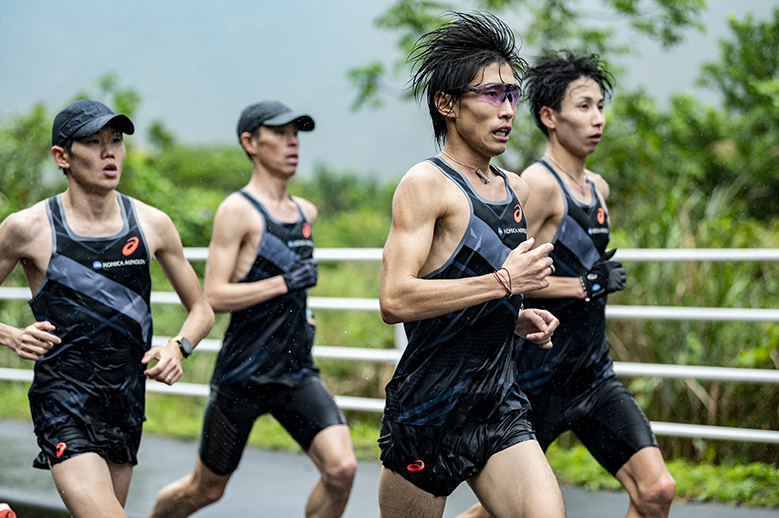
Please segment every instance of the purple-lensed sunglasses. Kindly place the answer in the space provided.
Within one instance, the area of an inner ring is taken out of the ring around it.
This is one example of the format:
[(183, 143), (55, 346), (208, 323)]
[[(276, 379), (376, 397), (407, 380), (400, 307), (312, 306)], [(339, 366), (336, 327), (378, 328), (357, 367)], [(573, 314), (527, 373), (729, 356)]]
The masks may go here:
[(494, 83), (473, 87), (463, 87), (461, 91), (468, 92), (476, 92), (478, 100), (488, 102), (499, 107), (508, 98), (512, 108), (518, 104), (521, 94), (521, 88), (516, 84)]

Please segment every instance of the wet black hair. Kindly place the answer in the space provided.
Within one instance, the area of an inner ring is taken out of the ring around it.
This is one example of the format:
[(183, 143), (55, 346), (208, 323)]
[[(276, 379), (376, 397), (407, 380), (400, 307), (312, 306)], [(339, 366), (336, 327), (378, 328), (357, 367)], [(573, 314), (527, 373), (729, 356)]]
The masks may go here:
[(525, 79), (525, 95), (529, 102), (529, 108), (536, 125), (548, 137), (548, 130), (541, 120), (539, 115), (544, 105), (558, 112), (569, 84), (583, 77), (591, 79), (597, 83), (607, 101), (611, 98), (614, 86), (614, 76), (607, 70), (597, 54), (577, 55), (566, 49), (555, 53), (550, 53), (538, 59), (535, 65), (528, 70)]
[(448, 12), (449, 21), (419, 38), (408, 59), (414, 70), (412, 77), (409, 82), (416, 99), (421, 102), (422, 96), (426, 97), (436, 141), (442, 147), (446, 139), (446, 122), (436, 103), (436, 94), (440, 92), (448, 94), (452, 103), (458, 101), (464, 93), (464, 88), (475, 79), (479, 71), (494, 63), (511, 65), (515, 83), (519, 84), (527, 64), (519, 55), (512, 28), (490, 13), (475, 12), (471, 13)]

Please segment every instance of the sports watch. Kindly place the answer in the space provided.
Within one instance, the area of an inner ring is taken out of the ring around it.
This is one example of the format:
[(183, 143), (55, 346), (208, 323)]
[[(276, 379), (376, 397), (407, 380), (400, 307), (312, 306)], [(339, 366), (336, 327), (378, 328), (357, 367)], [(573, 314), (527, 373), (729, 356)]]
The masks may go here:
[(187, 339), (180, 335), (171, 339), (171, 341), (175, 341), (179, 344), (179, 348), (182, 354), (183, 359), (187, 359), (193, 352), (193, 348), (191, 344)]

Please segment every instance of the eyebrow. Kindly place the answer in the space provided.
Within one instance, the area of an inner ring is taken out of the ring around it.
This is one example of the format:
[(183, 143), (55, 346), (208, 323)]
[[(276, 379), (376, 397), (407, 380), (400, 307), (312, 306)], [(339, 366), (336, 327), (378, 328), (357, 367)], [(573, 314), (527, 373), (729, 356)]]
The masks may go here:
[(589, 96), (582, 95), (575, 98), (576, 103), (577, 102), (585, 101), (594, 102), (605, 102), (605, 98), (602, 96), (598, 99), (597, 100)]

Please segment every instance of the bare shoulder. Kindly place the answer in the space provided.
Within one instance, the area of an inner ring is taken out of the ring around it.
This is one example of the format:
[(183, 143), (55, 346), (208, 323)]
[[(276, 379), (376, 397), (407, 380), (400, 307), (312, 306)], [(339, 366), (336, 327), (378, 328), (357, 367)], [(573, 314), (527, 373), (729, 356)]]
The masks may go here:
[(304, 215), (309, 222), (314, 223), (318, 215), (318, 210), (314, 204), (306, 199), (295, 196), (292, 196), (293, 200), (297, 203)]
[(610, 188), (607, 182), (600, 174), (587, 170), (586, 172), (588, 177), (594, 184), (596, 189), (600, 195), (604, 200), (608, 199)]
[[(44, 200), (29, 208), (21, 210), (8, 216), (0, 225), (0, 235), (1, 245), (4, 250), (8, 251), (9, 247), (16, 248), (19, 253), (29, 246), (34, 247), (44, 240), (51, 241), (51, 234), (49, 221)], [(20, 253), (20, 257), (25, 257), (26, 253)]]
[(521, 176), (527, 183), (532, 195), (535, 196), (539, 195), (544, 196), (548, 196), (555, 192), (559, 192), (560, 188), (554, 177), (540, 164), (534, 162), (522, 172)]
[(144, 230), (144, 233), (148, 235), (169, 226), (173, 226), (171, 218), (163, 211), (134, 198), (133, 201), (137, 215)]
[(515, 193), (522, 204), (524, 205), (528, 198), (529, 190), (527, 183), (516, 173), (504, 169), (500, 169), (506, 176), (509, 185)]
[(133, 201), (138, 218), (146, 239), (150, 254), (155, 255), (161, 252), (172, 250), (181, 247), (181, 242), (177, 231), (170, 217), (163, 211), (138, 200), (133, 198)]
[(415, 208), (436, 208), (438, 212), (447, 210), (450, 206), (458, 204), (459, 200), (455, 197), (459, 189), (438, 168), (427, 162), (420, 162), (411, 168), (401, 179), (393, 197), (393, 208), (398, 204), (408, 204)]

